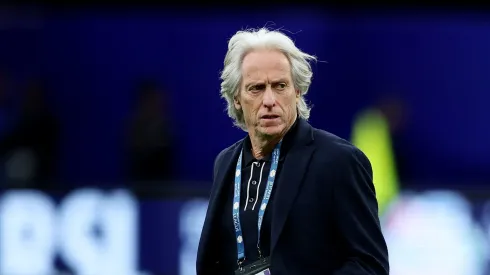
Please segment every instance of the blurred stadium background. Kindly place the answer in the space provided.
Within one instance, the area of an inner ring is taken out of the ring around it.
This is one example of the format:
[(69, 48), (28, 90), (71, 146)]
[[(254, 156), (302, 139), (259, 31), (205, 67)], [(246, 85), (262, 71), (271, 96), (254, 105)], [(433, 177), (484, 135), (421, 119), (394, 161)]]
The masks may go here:
[(0, 275), (38, 275), (65, 274), (98, 275), (116, 274), (193, 275), (196, 250), (207, 204), (214, 158), (220, 151), (245, 134), (233, 127), (219, 96), (219, 76), (229, 37), (240, 28), (266, 26), (283, 29), (292, 35), (300, 48), (322, 60), (314, 66), (314, 79), (308, 98), (313, 105), (311, 123), (351, 141), (365, 151), (373, 165), (384, 233), (388, 242), (393, 275), (490, 275), (490, 114), (487, 108), (490, 101), (490, 16), (474, 11), (357, 11), (294, 7), (250, 13), (206, 8), (135, 10), (82, 10), (48, 11), (44, 9), (2, 7), (0, 13)]

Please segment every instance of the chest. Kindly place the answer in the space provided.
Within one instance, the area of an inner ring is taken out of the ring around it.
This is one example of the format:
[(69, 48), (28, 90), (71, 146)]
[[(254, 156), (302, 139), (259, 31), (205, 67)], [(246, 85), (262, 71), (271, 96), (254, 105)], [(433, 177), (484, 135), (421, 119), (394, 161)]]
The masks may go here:
[[(227, 233), (234, 232), (234, 226), (232, 217), (234, 212), (238, 212), (241, 226), (245, 234), (252, 235), (256, 235), (251, 233), (253, 231), (254, 233), (258, 231), (258, 220), (260, 215), (263, 220), (261, 235), (265, 234), (270, 235), (270, 226), (274, 210), (273, 204), (275, 191), (277, 188), (277, 184), (280, 177), (280, 173), (282, 166), (282, 162), (278, 162), (276, 175), (272, 181), (273, 185), (270, 185), (270, 175), (271, 163), (267, 161), (261, 161), (255, 160), (242, 167), (241, 178), (241, 183), (238, 191), (233, 184), (233, 174), (228, 177), (228, 183), (224, 191), (223, 214), (221, 218), (221, 227), (226, 228)], [(239, 207), (236, 211), (234, 202), (235, 196), (239, 196)], [(264, 200), (264, 196), (270, 190), (269, 198)]]

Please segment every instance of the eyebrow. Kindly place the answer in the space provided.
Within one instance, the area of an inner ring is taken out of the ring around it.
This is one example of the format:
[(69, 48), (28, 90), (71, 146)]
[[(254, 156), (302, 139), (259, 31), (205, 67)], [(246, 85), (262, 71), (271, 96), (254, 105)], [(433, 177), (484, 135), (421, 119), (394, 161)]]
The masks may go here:
[[(246, 88), (248, 89), (249, 88), (252, 86), (260, 85), (264, 85), (266, 84), (262, 81), (259, 81), (255, 82), (251, 82), (246, 84), (245, 87)], [(287, 79), (283, 78), (280, 78), (278, 79), (270, 82), (273, 84), (281, 83), (285, 83), (289, 84), (289, 81)]]
[(264, 85), (266, 83), (262, 82), (251, 82), (245, 85), (246, 90), (247, 89), (251, 87), (252, 86), (260, 85)]
[(280, 78), (271, 82), (274, 83), (280, 83), (285, 82), (283, 83), (288, 83), (290, 82), (286, 79), (284, 78)]

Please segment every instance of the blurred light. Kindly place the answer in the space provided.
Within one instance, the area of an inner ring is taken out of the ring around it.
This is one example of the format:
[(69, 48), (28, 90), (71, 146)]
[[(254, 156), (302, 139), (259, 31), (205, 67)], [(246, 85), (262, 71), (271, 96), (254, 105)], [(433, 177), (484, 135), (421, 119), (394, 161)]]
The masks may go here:
[(59, 222), (58, 227), (61, 231), (59, 242), (60, 254), (66, 263), (82, 275), (94, 275), (117, 274), (126, 275), (135, 273), (137, 265), (137, 237), (137, 203), (128, 193), (119, 191), (111, 194), (106, 194), (96, 189), (81, 189), (65, 198), (60, 206)]
[(109, 274), (132, 275), (137, 273), (138, 255), (138, 211), (137, 202), (127, 191), (117, 190), (109, 194), (97, 189), (78, 189), (65, 197), (57, 209), (51, 198), (42, 192), (34, 191), (8, 191), (0, 199), (0, 274), (31, 275), (47, 275), (56, 274), (54, 262), (55, 256), (59, 255), (66, 265), (77, 275), (104, 275)]
[(488, 243), (479, 225), (473, 220), (471, 205), (465, 198), (456, 192), (448, 191), (432, 191), (418, 195), (414, 194), (401, 196), (398, 200), (389, 210), (384, 219), (383, 230), (389, 247), (391, 275), (410, 275), (414, 274), (423, 275), (483, 275), (487, 266), (488, 256)]
[(179, 275), (196, 275), (196, 270), (195, 266), (197, 253), (201, 232), (203, 227), (208, 204), (208, 200), (195, 200), (187, 203), (183, 206), (180, 215), (179, 232), (181, 241), (179, 271)]
[(55, 204), (51, 199), (40, 192), (27, 190), (29, 191), (11, 191), (5, 194), (0, 200), (0, 274), (33, 275), (53, 274), (54, 269), (53, 264), (53, 259), (55, 252), (55, 228), (54, 226), (56, 218)]
[(483, 207), (482, 214), (482, 222), (485, 228), (485, 231), (488, 239), (490, 240), (490, 200), (486, 202), (485, 202)]

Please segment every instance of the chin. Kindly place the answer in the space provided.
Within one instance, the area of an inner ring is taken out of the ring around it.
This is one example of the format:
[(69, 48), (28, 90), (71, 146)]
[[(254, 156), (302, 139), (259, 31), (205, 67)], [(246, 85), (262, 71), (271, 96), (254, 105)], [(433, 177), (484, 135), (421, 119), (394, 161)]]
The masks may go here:
[(284, 126), (282, 125), (276, 125), (278, 126), (273, 126), (261, 127), (258, 129), (259, 131), (262, 135), (272, 137), (277, 136), (282, 134), (284, 130)]

